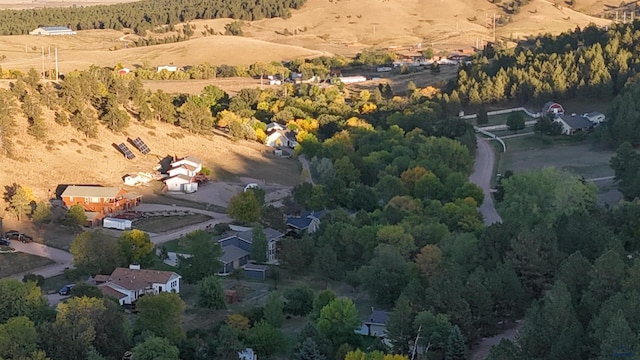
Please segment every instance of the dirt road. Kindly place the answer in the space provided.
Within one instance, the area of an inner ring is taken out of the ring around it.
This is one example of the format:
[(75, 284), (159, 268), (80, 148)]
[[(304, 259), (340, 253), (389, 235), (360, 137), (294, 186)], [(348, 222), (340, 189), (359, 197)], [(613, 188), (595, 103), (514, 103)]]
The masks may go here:
[(496, 211), (493, 199), (491, 195), (491, 179), (493, 175), (495, 164), (495, 155), (491, 146), (484, 138), (477, 136), (477, 145), (476, 156), (474, 164), (474, 170), (470, 177), (470, 181), (480, 187), (484, 193), (484, 200), (479, 209), (483, 217), (485, 225), (490, 225), (497, 222), (503, 222), (500, 216)]
[(55, 262), (54, 264), (31, 270), (27, 272), (13, 275), (10, 277), (21, 280), (27, 273), (31, 273), (44, 276), (46, 278), (52, 277), (60, 274), (67, 268), (71, 267), (73, 262), (73, 256), (68, 252), (37, 243), (28, 243), (24, 244), (18, 241), (12, 241), (10, 245), (18, 251), (25, 253), (47, 258)]

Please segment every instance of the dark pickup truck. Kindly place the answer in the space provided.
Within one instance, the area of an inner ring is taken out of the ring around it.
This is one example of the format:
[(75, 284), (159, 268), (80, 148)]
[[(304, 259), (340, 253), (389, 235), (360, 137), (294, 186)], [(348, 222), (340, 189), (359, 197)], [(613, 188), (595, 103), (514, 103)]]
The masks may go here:
[(32, 237), (26, 234), (20, 233), (16, 231), (8, 231), (5, 235), (7, 239), (20, 241), (24, 243), (28, 243), (33, 241)]

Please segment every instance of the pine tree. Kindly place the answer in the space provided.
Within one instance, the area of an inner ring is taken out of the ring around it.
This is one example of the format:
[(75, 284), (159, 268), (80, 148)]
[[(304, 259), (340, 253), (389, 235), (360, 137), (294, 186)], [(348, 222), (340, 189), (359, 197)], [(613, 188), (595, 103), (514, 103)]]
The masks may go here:
[(284, 304), (282, 300), (279, 291), (270, 293), (266, 304), (264, 308), (264, 317), (266, 322), (270, 325), (277, 328), (281, 327), (284, 321)]
[(630, 327), (621, 309), (610, 319), (605, 336), (600, 345), (600, 354), (598, 359), (602, 360), (614, 358), (630, 358), (638, 350), (638, 339)]
[(390, 314), (386, 324), (386, 329), (387, 335), (392, 344), (395, 353), (404, 354), (409, 354), (410, 350), (410, 344), (415, 336), (413, 326), (414, 315), (409, 300), (404, 296), (400, 296), (396, 301), (394, 309)]
[(447, 345), (445, 360), (467, 360), (465, 340), (458, 326), (456, 324), (452, 329), (448, 338)]
[(321, 353), (316, 343), (313, 339), (309, 337), (304, 340), (300, 345), (298, 349), (295, 353), (293, 358), (296, 360), (325, 360), (326, 356)]

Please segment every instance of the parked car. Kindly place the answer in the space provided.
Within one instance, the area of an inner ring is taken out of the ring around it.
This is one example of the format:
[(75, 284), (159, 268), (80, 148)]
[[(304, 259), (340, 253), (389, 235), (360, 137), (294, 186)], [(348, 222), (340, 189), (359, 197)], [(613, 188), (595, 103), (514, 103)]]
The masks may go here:
[(75, 286), (75, 284), (69, 284), (60, 289), (58, 293), (63, 296), (70, 295), (70, 294), (72, 290)]
[(6, 232), (5, 235), (6, 238), (11, 238), (12, 236), (16, 236), (20, 234), (20, 232), (16, 230), (10, 230)]
[(6, 235), (7, 238), (11, 240), (15, 240), (20, 241), (24, 243), (32, 242), (33, 240), (34, 239), (30, 236), (29, 235), (16, 232), (10, 232), (12, 233)]
[(4, 238), (0, 239), (0, 246), (10, 246), (10, 241), (7, 239)]

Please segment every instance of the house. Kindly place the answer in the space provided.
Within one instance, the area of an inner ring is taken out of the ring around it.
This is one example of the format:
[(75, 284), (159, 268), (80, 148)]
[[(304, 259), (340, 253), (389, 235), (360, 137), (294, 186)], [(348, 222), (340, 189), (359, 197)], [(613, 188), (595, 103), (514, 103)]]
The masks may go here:
[(562, 134), (567, 135), (572, 135), (578, 132), (584, 131), (588, 131), (592, 129), (594, 124), (585, 116), (572, 114), (573, 115), (561, 115), (554, 120), (558, 122), (562, 125)]
[(321, 218), (327, 213), (323, 210), (324, 211), (313, 212), (315, 211), (301, 213), (300, 216), (291, 216), (286, 218), (286, 224), (291, 232), (297, 235), (301, 235), (306, 232), (310, 234), (316, 231), (319, 227)]
[(198, 183), (193, 180), (193, 177), (181, 174), (178, 174), (164, 179), (165, 185), (167, 191), (172, 191), (188, 193), (192, 193), (198, 191)]
[(167, 66), (158, 66), (157, 68), (157, 72), (167, 71), (168, 72), (174, 72), (178, 71), (178, 67), (176, 66), (171, 65)]
[(372, 307), (372, 312), (366, 321), (364, 321), (360, 329), (355, 332), (359, 334), (365, 336), (372, 336), (384, 338), (386, 337), (386, 323), (389, 317), (389, 313), (385, 311), (375, 310)]
[(552, 118), (558, 116), (563, 115), (565, 111), (564, 112), (564, 108), (560, 104), (553, 102), (549, 102), (545, 103), (542, 109), (542, 114), (551, 116)]
[[(253, 230), (245, 230), (223, 238), (217, 241), (223, 250), (223, 255), (220, 260), (224, 264), (219, 275), (228, 275), (235, 269), (246, 267), (249, 263), (253, 240)], [(267, 262), (273, 264), (277, 264), (277, 250), (278, 242), (285, 235), (274, 229), (267, 228), (263, 230), (268, 243), (267, 254)], [(253, 264), (245, 273), (250, 272), (253, 274), (247, 274), (253, 277), (263, 277), (268, 268), (255, 267)]]
[(272, 123), (267, 124), (266, 128), (266, 132), (267, 134), (271, 134), (273, 131), (280, 130), (286, 130), (285, 126), (279, 123), (275, 122), (270, 122)]
[(62, 201), (67, 208), (77, 204), (83, 207), (92, 226), (106, 216), (130, 209), (138, 205), (141, 200), (142, 196), (137, 194), (129, 193), (127, 190), (117, 187), (87, 186), (77, 185), (68, 185), (61, 195)]
[(168, 176), (164, 180), (167, 191), (177, 191), (187, 193), (192, 193), (198, 190), (198, 176), (202, 170), (202, 160), (191, 156), (187, 156), (183, 158), (176, 158), (170, 163), (170, 167), (167, 171)]
[(47, 36), (62, 35), (77, 35), (76, 31), (71, 30), (69, 27), (63, 26), (52, 26), (48, 27), (39, 27), (29, 33), (31, 35), (43, 35)]
[(603, 114), (599, 112), (588, 112), (590, 113), (585, 113), (583, 116), (587, 118), (592, 124), (597, 125), (605, 121), (607, 117)]
[(149, 295), (156, 295), (162, 292), (174, 292), (179, 293), (181, 276), (174, 272), (145, 269), (140, 269), (140, 265), (130, 265), (129, 268), (117, 268), (108, 276), (96, 276), (94, 280), (104, 295), (113, 297), (117, 299), (121, 305), (129, 305), (133, 303), (142, 296)]
[(276, 130), (269, 134), (266, 139), (264, 143), (268, 146), (275, 147), (279, 147), (286, 146), (284, 147), (294, 148), (297, 144), (296, 135), (296, 131), (286, 130)]
[(200, 173), (202, 169), (203, 163), (200, 159), (191, 156), (187, 156), (179, 159), (176, 158), (171, 162), (169, 170), (166, 171), (169, 177), (181, 174), (188, 176), (193, 177)]

